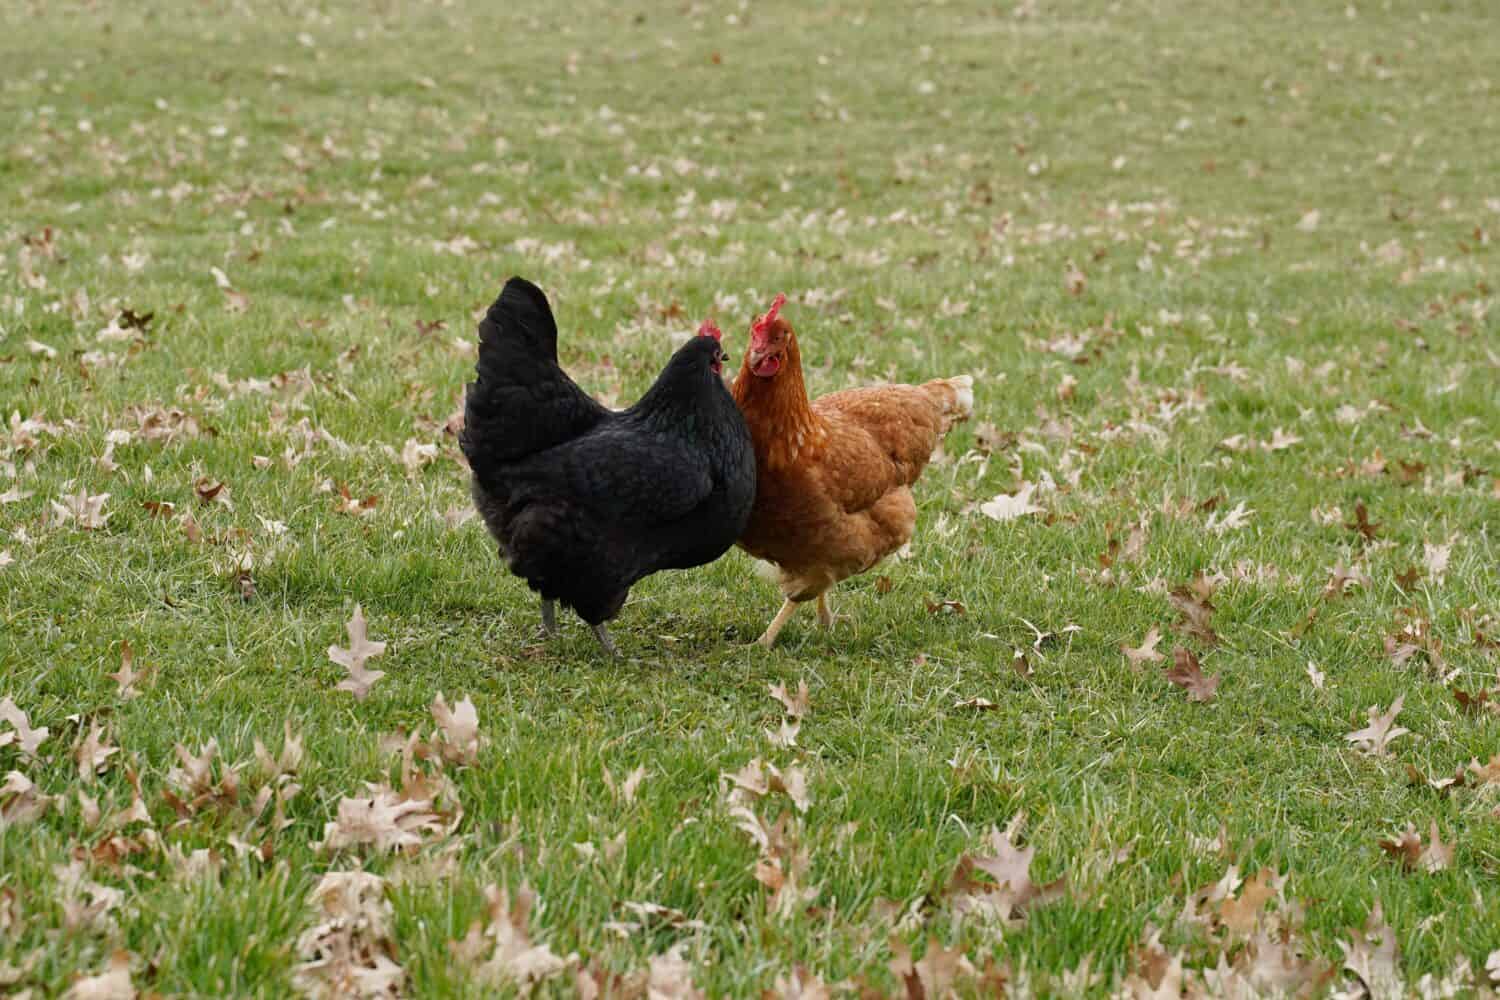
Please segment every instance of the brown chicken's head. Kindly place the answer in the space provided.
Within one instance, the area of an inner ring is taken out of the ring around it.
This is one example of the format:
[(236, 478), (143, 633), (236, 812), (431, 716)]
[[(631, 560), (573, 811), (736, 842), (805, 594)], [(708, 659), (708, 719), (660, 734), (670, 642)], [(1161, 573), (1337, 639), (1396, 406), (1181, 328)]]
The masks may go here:
[(786, 355), (794, 346), (794, 336), (791, 326), (777, 314), (786, 301), (785, 294), (778, 294), (766, 313), (755, 320), (750, 329), (750, 343), (747, 359), (749, 369), (756, 377), (768, 379), (778, 374), (786, 366)]
[[(722, 343), (722, 333), (712, 318), (706, 318), (700, 326), (697, 332), (698, 337), (707, 337), (717, 342)], [(712, 370), (717, 374), (722, 375), (723, 363), (728, 357), (721, 350), (714, 355), (710, 363)]]

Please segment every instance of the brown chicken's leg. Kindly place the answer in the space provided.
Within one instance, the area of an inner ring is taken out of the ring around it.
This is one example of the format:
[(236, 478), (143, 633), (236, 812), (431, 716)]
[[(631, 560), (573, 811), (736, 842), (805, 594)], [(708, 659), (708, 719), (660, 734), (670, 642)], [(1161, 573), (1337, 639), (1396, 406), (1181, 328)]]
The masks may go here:
[(821, 626), (826, 629), (832, 629), (837, 619), (830, 609), (827, 602), (826, 593), (818, 595), (817, 602), (817, 607), (819, 619)]
[(759, 645), (768, 649), (773, 646), (780, 631), (795, 612), (799, 605), (790, 599), (786, 599), (781, 608), (757, 641)]

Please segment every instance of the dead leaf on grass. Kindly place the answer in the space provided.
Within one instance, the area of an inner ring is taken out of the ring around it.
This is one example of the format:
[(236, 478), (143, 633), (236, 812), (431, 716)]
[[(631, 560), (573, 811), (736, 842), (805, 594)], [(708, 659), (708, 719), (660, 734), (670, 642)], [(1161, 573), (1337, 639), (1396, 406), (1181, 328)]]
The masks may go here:
[(328, 648), (328, 656), (335, 663), (345, 667), (349, 674), (348, 678), (336, 685), (336, 690), (349, 691), (361, 702), (367, 697), (372, 686), (384, 676), (384, 671), (365, 669), (366, 660), (383, 655), (388, 644), (383, 641), (370, 641), (367, 636), (367, 624), (361, 606), (357, 604), (349, 621), (346, 625), (350, 643), (348, 649), (332, 645)]
[(1164, 669), (1164, 676), (1171, 683), (1183, 689), (1191, 702), (1206, 703), (1214, 699), (1220, 680), (1219, 675), (1204, 675), (1196, 655), (1184, 648), (1178, 647), (1173, 650), (1173, 666)]

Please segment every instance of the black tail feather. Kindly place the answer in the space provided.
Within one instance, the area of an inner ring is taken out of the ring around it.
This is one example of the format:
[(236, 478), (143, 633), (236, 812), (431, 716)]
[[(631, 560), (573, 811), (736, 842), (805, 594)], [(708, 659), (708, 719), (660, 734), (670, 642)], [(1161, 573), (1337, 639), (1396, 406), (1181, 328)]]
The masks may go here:
[(609, 412), (584, 393), (560, 368), (557, 361), (557, 327), (544, 292), (530, 282), (516, 276), (509, 280), (480, 325), (476, 381), (468, 386), (465, 405), (465, 428), (459, 442), (475, 473), (483, 479), (492, 478), (496, 466), (518, 460), (584, 433)]

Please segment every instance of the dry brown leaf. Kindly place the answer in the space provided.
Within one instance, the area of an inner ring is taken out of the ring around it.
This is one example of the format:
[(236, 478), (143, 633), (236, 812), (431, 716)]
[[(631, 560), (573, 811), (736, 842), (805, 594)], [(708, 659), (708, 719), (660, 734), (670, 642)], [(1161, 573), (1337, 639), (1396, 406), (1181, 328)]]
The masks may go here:
[(134, 651), (128, 640), (121, 640), (121, 666), (117, 672), (106, 674), (108, 678), (115, 681), (118, 686), (117, 694), (123, 700), (127, 701), (138, 697), (141, 693), (135, 685), (144, 679), (148, 674), (134, 670)]
[(1369, 726), (1349, 733), (1344, 736), (1355, 748), (1368, 755), (1383, 756), (1387, 754), (1388, 745), (1397, 738), (1410, 732), (1406, 727), (1394, 726), (1394, 721), (1404, 703), (1404, 696), (1398, 696), (1385, 713), (1381, 713), (1376, 706), (1370, 706), (1367, 710)]
[(1424, 845), (1414, 825), (1409, 823), (1405, 831), (1395, 838), (1379, 840), (1379, 845), (1387, 854), (1401, 863), (1402, 867), (1409, 871), (1420, 869), (1429, 873), (1434, 873), (1451, 867), (1455, 852), (1455, 844), (1442, 842), (1436, 819), (1431, 821), (1428, 842)]
[(110, 497), (109, 492), (90, 496), (85, 488), (81, 487), (76, 495), (64, 495), (61, 502), (51, 501), (52, 513), (59, 524), (73, 523), (85, 530), (96, 530), (104, 528), (112, 515), (103, 512), (103, 507)]
[(353, 496), (347, 486), (340, 483), (337, 488), (338, 498), (335, 504), (335, 512), (347, 514), (354, 516), (363, 516), (372, 513), (379, 504), (380, 496), (372, 494), (361, 498)]
[(1170, 683), (1183, 688), (1190, 702), (1207, 703), (1214, 699), (1220, 680), (1219, 675), (1204, 675), (1197, 658), (1191, 651), (1181, 647), (1173, 649), (1173, 666), (1164, 669), (1164, 676)]
[(197, 755), (192, 754), (182, 743), (175, 744), (174, 749), (179, 765), (170, 769), (166, 776), (170, 791), (164, 794), (167, 800), (183, 818), (194, 815), (206, 807), (212, 806), (221, 809), (228, 809), (238, 805), (240, 789), (238, 769), (221, 761), (218, 770), (221, 776), (216, 779), (214, 763), (219, 751), (216, 739), (212, 738), (201, 746)]
[(86, 736), (82, 738), (74, 750), (73, 755), (78, 767), (79, 777), (84, 780), (91, 780), (108, 767), (109, 758), (118, 753), (118, 747), (109, 745), (101, 724), (93, 721)]
[(1471, 760), (1467, 770), (1474, 775), (1477, 783), (1484, 784), (1500, 784), (1500, 753), (1496, 753), (1486, 765), (1480, 765), (1477, 759)]
[(634, 802), (640, 786), (647, 776), (648, 772), (644, 765), (639, 765), (625, 776), (623, 780), (617, 785), (611, 772), (606, 768), (604, 772), (604, 780), (606, 785), (622, 804), (628, 805)]
[(980, 513), (994, 521), (1005, 522), (1033, 514), (1042, 513), (1045, 509), (1033, 503), (1031, 499), (1036, 489), (1036, 484), (1027, 482), (1013, 495), (1000, 494), (979, 506)]
[(947, 950), (935, 938), (929, 938), (922, 960), (913, 962), (909, 948), (903, 939), (892, 937), (889, 944), (894, 957), (888, 964), (891, 972), (902, 985), (906, 996), (915, 1000), (935, 1000), (957, 995), (959, 985), (978, 977), (978, 972), (959, 947)]
[(1182, 616), (1182, 620), (1174, 627), (1179, 634), (1198, 640), (1208, 646), (1215, 646), (1220, 639), (1211, 626), (1211, 618), (1217, 608), (1208, 600), (1213, 588), (1200, 577), (1192, 585), (1175, 587), (1169, 594), (1169, 600)]
[(772, 793), (782, 793), (789, 797), (799, 812), (806, 812), (810, 804), (805, 771), (795, 765), (790, 765), (783, 770), (758, 758), (754, 758), (737, 772), (721, 774), (721, 781), (727, 789), (726, 799), (731, 806), (748, 805)]
[(0, 831), (12, 826), (24, 825), (34, 822), (43, 816), (54, 801), (53, 797), (42, 794), (28, 777), (16, 770), (8, 771), (0, 788)]
[(815, 973), (810, 971), (805, 966), (797, 965), (788, 975), (776, 977), (773, 990), (763, 995), (762, 1000), (832, 1000), (833, 995), (829, 986)]
[(48, 727), (32, 727), (27, 713), (20, 709), (10, 696), (0, 699), (0, 722), (5, 722), (12, 728), (11, 732), (0, 733), (0, 748), (16, 742), (21, 755), (28, 760), (35, 759), (40, 745), (48, 738), (50, 731)]
[(797, 746), (796, 739), (800, 731), (801, 725), (800, 719), (783, 719), (777, 730), (764, 729), (767, 739), (775, 747), (781, 749), (791, 749)]
[(383, 671), (365, 669), (365, 664), (368, 659), (382, 655), (388, 645), (383, 641), (370, 641), (367, 637), (367, 624), (360, 605), (357, 603), (350, 620), (346, 624), (350, 645), (347, 649), (331, 644), (327, 654), (332, 661), (344, 667), (350, 676), (336, 685), (336, 690), (350, 691), (360, 702), (367, 697), (372, 686), (384, 676)]
[(1429, 576), (1435, 584), (1440, 585), (1444, 582), (1450, 561), (1453, 544), (1453, 539), (1446, 543), (1437, 545), (1427, 542), (1423, 542), (1424, 552), (1423, 563)]
[(470, 967), (471, 973), (481, 982), (494, 987), (508, 985), (518, 988), (524, 995), (540, 982), (559, 975), (577, 963), (578, 955), (559, 957), (545, 944), (533, 944), (529, 930), (530, 914), (535, 902), (535, 894), (524, 883), (512, 901), (508, 888), (491, 885), (484, 890), (488, 903), (488, 921), (484, 927), (476, 920), (471, 925), (465, 938), (450, 943), (449, 948), (455, 959)]
[(448, 834), (457, 820), (437, 812), (431, 799), (405, 796), (384, 785), (369, 785), (369, 797), (359, 798), (345, 797), (340, 800), (336, 819), (324, 825), (324, 840), (314, 845), (319, 851), (328, 852), (349, 848), (370, 847), (380, 852), (413, 851), (429, 840)]
[(116, 950), (111, 956), (105, 971), (99, 975), (77, 978), (64, 995), (65, 1000), (135, 1000), (137, 992), (131, 981), (130, 967), (133, 955), (123, 950)]
[(1361, 537), (1362, 542), (1369, 542), (1376, 539), (1383, 522), (1370, 522), (1368, 510), (1363, 500), (1357, 500), (1355, 508), (1355, 520), (1344, 525), (1347, 529), (1357, 532)]
[(261, 773), (268, 780), (275, 780), (284, 775), (295, 775), (299, 770), (304, 754), (303, 738), (293, 733), (290, 720), (284, 720), (284, 731), (283, 746), (280, 754), (274, 759), (259, 739), (254, 740), (254, 754)]
[(1357, 976), (1367, 991), (1370, 1000), (1402, 1000), (1409, 995), (1399, 967), (1400, 957), (1394, 932), (1385, 922), (1381, 905), (1377, 901), (1362, 930), (1355, 932), (1353, 940), (1339, 943), (1344, 953), (1344, 968)]
[(1224, 899), (1219, 906), (1219, 917), (1225, 927), (1232, 933), (1243, 936), (1251, 933), (1259, 925), (1266, 903), (1277, 896), (1277, 885), (1281, 880), (1273, 869), (1262, 868), (1253, 876), (1245, 881), (1238, 896)]
[(651, 1000), (706, 1000), (706, 994), (694, 984), (691, 966), (682, 955), (685, 944), (679, 943), (663, 954), (651, 957), (648, 964), (647, 997)]
[(1153, 626), (1146, 634), (1138, 647), (1133, 648), (1121, 643), (1120, 650), (1127, 658), (1133, 667), (1138, 669), (1143, 664), (1156, 663), (1165, 659), (1164, 655), (1158, 652), (1156, 648), (1162, 637), (1159, 627)]
[(404, 994), (405, 973), (398, 963), (391, 929), (392, 909), (385, 897), (385, 882), (378, 876), (362, 870), (325, 873), (307, 899), (321, 920), (298, 937), (297, 950), (303, 961), (293, 969), (293, 985), (305, 995), (323, 1000), (395, 998)]
[(804, 719), (810, 714), (810, 695), (808, 686), (805, 680), (801, 680), (795, 693), (789, 693), (783, 683), (770, 685), (769, 694), (783, 705), (787, 715), (795, 719)]
[(451, 764), (472, 765), (477, 763), (482, 742), (476, 708), (467, 695), (450, 709), (440, 691), (436, 696), (431, 707), (431, 713), (439, 728), (437, 744), (444, 759)]
[[(1024, 824), (1024, 816), (1018, 813), (1004, 831), (991, 827), (986, 844), (989, 854), (962, 854), (943, 894), (958, 915), (972, 915), (1007, 926), (1021, 921), (1030, 907), (1051, 902), (1061, 897), (1066, 890), (1066, 875), (1044, 885), (1038, 885), (1031, 878), (1030, 869), (1035, 852), (1035, 847), (1019, 847), (1016, 841)], [(975, 878), (976, 871), (988, 875), (992, 881)]]

